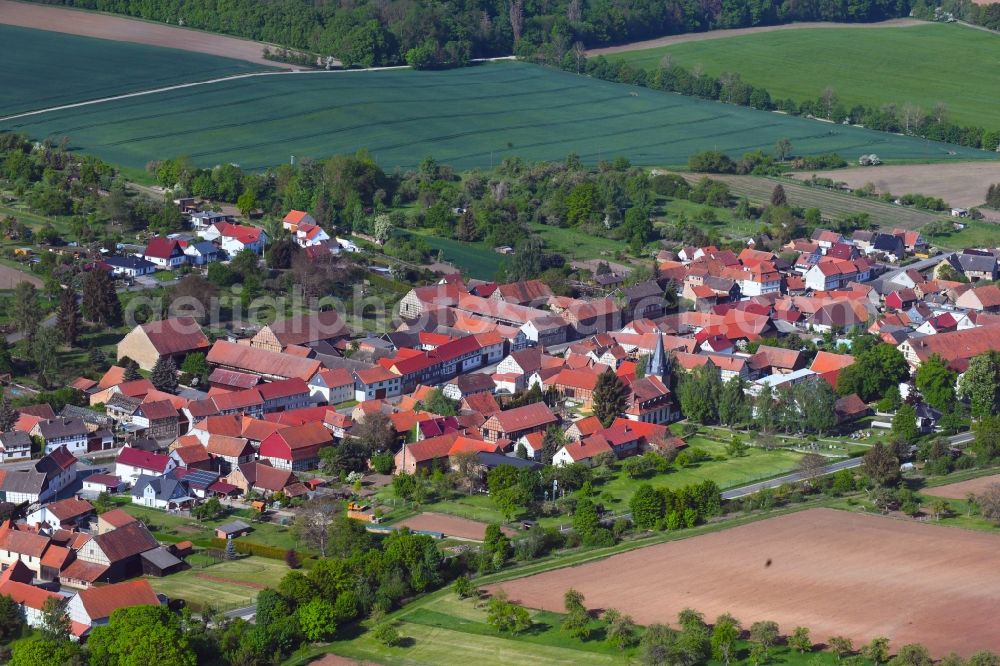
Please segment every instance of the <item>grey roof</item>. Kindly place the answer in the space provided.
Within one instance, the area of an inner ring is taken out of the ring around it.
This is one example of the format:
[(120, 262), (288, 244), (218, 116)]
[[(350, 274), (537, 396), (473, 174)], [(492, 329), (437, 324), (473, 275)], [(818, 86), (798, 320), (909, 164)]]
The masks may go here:
[(203, 255), (218, 254), (220, 249), (211, 242), (207, 241), (202, 241), (196, 243), (190, 244), (189, 247), (193, 248)]
[(186, 496), (186, 492), (180, 482), (176, 479), (170, 476), (156, 477), (144, 474), (139, 476), (133, 488), (132, 493), (132, 497), (143, 497), (146, 486), (151, 486), (154, 490), (155, 498), (162, 501), (181, 498)]
[(220, 531), (226, 534), (232, 534), (238, 532), (244, 531), (250, 528), (250, 525), (240, 520), (235, 520), (233, 521), (216, 527), (216, 530)]
[(141, 398), (129, 396), (115, 392), (107, 401), (106, 406), (125, 412), (130, 413), (135, 412), (142, 403)]
[(104, 263), (117, 268), (130, 269), (149, 269), (157, 267), (154, 263), (139, 257), (131, 256), (113, 256), (103, 259)]
[(160, 546), (151, 550), (141, 553), (140, 557), (149, 562), (159, 569), (164, 570), (182, 564), (182, 561), (176, 557), (163, 546)]
[(656, 297), (663, 298), (664, 291), (655, 280), (649, 280), (632, 285), (624, 289), (624, 292), (629, 301), (634, 301), (639, 299)]
[(0, 433), (0, 443), (6, 448), (21, 448), (25, 446), (30, 446), (32, 442), (30, 437), (26, 432), (20, 431), (10, 431), (6, 432)]
[(955, 254), (950, 257), (952, 265), (958, 269), (963, 271), (986, 272), (994, 272), (997, 267), (997, 258), (991, 255), (963, 254)]
[(873, 250), (888, 252), (895, 254), (902, 254), (905, 246), (902, 238), (893, 235), (880, 233), (874, 237), (872, 242)]
[(486, 452), (478, 452), (476, 456), (477, 461), (482, 465), (490, 469), (503, 465), (519, 468), (537, 469), (542, 467), (541, 463), (531, 460), (499, 454)]
[(129, 442), (128, 445), (134, 448), (149, 452), (158, 452), (167, 447), (162, 445), (154, 439), (150, 437), (140, 437)]
[(45, 473), (27, 469), (8, 472), (5, 476), (0, 487), (4, 492), (9, 493), (39, 494), (43, 491), (47, 484), (47, 477)]
[(468, 373), (470, 374), (460, 375), (447, 383), (457, 386), (463, 394), (478, 392), (493, 391), (495, 387), (495, 383), (490, 375), (483, 373)]
[(102, 426), (106, 426), (111, 424), (111, 419), (104, 414), (99, 413), (87, 408), (74, 405), (65, 405), (58, 415), (67, 418), (80, 418), (86, 423), (90, 423)]
[(42, 421), (38, 424), (39, 430), (43, 438), (47, 440), (54, 438), (68, 437), (82, 435), (86, 435), (87, 429), (83, 420), (78, 418), (56, 418), (58, 419)]

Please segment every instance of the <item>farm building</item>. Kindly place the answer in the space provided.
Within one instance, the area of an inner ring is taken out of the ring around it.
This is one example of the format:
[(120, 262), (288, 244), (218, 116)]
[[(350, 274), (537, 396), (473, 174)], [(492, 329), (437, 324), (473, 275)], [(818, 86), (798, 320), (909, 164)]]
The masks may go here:
[(198, 324), (192, 317), (178, 317), (172, 319), (158, 320), (136, 327), (119, 342), (117, 348), (117, 359), (128, 357), (135, 361), (144, 370), (151, 371), (158, 359), (171, 357), (179, 367), (188, 354), (196, 352), (207, 352), (212, 346)]

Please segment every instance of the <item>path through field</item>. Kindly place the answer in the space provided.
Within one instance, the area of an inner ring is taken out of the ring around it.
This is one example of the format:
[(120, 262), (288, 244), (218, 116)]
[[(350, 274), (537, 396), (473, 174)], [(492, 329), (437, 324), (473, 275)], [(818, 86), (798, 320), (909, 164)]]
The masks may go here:
[(731, 29), (675, 35), (615, 46), (591, 49), (586, 52), (587, 56), (598, 56), (667, 46), (683, 43), (718, 39), (758, 33), (811, 28), (903, 28), (926, 24), (926, 22), (914, 19), (901, 18), (875, 23), (806, 22), (778, 25)]
[[(429, 512), (424, 512), (400, 522), (397, 526), (404, 526), (414, 531), (418, 530), (440, 532), (447, 536), (478, 541), (484, 540), (487, 524), (481, 522), (444, 514)], [(516, 532), (506, 527), (503, 531), (509, 536), (513, 536)]]
[(170, 25), (94, 12), (8, 0), (0, 0), (0, 23), (24, 27), (111, 40), (154, 45), (232, 58), (272, 67), (292, 67), (262, 58), (262, 50), (268, 44), (218, 34), (183, 28)]

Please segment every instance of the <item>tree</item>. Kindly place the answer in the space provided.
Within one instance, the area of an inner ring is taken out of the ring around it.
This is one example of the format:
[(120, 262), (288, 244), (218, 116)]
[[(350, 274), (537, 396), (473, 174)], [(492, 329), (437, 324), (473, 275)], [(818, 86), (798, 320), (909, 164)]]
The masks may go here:
[(770, 197), (771, 206), (778, 207), (782, 207), (787, 205), (787, 197), (783, 187), (779, 182), (772, 190)]
[(256, 197), (254, 191), (250, 189), (245, 189), (239, 197), (236, 202), (237, 207), (243, 217), (248, 217), (257, 207)]
[(569, 588), (564, 595), (564, 606), (566, 614), (562, 624), (562, 628), (573, 636), (582, 640), (586, 640), (590, 634), (590, 617), (584, 605), (584, 598), (582, 594), (573, 588)]
[(336, 610), (332, 604), (323, 599), (314, 598), (298, 608), (298, 621), (304, 636), (311, 641), (327, 641), (336, 633)]
[(79, 337), (81, 322), (81, 316), (75, 292), (68, 288), (62, 290), (56, 313), (56, 327), (61, 334), (63, 343), (71, 347), (76, 345)]
[(815, 478), (821, 475), (827, 463), (827, 459), (818, 454), (812, 453), (808, 453), (803, 456), (798, 465), (798, 469), (805, 479), (810, 480)]
[(711, 639), (712, 656), (718, 660), (723, 662), (724, 666), (728, 666), (735, 655), (735, 647), (742, 630), (738, 621), (729, 614), (725, 614), (718, 617), (713, 628)]
[(201, 275), (193, 274), (184, 277), (175, 285), (169, 289), (167, 296), (171, 316), (190, 316), (199, 321), (204, 321), (207, 315), (212, 311), (213, 301), (218, 295), (218, 287)]
[(35, 367), (35, 373), (40, 384), (47, 388), (52, 386), (59, 370), (60, 358), (58, 353), (61, 342), (60, 335), (56, 329), (49, 327), (40, 330), (35, 336), (30, 348), (31, 358)]
[(905, 645), (899, 648), (893, 661), (893, 665), (904, 666), (931, 666), (933, 662), (927, 649), (920, 644), (915, 643)]
[(827, 644), (830, 650), (836, 654), (839, 661), (852, 653), (854, 649), (852, 640), (843, 636), (835, 636), (828, 639)]
[(98, 626), (93, 629), (88, 640), (92, 663), (104, 666), (142, 666), (153, 663), (175, 666), (196, 666), (197, 659), (179, 617), (163, 606), (134, 606), (118, 609), (113, 612), (107, 625)]
[(861, 656), (871, 662), (875, 666), (879, 666), (889, 661), (889, 639), (885, 637), (877, 637), (861, 648), (860, 652)]
[(976, 457), (977, 464), (981, 466), (987, 466), (1000, 457), (1000, 415), (983, 416), (973, 427), (975, 438), (971, 446), (972, 450)]
[(436, 388), (427, 392), (426, 396), (421, 402), (422, 408), (431, 413), (440, 416), (455, 416), (458, 412), (458, 401), (453, 400), (444, 395), (440, 388)]
[(226, 545), (224, 553), (224, 559), (229, 561), (233, 561), (237, 559), (237, 553), (234, 539), (230, 538), (231, 539), (227, 539)]
[(877, 485), (883, 487), (895, 485), (900, 476), (899, 461), (890, 448), (878, 441), (864, 455), (861, 469), (863, 473)]
[(331, 538), (331, 526), (334, 516), (340, 511), (340, 503), (330, 497), (316, 496), (300, 508), (293, 523), (293, 532), (299, 541), (319, 551), (322, 557), (326, 557)]
[(487, 622), (499, 632), (513, 635), (527, 630), (531, 625), (530, 615), (526, 609), (509, 601), (505, 592), (498, 590), (490, 599), (487, 605)]
[(765, 650), (769, 650), (777, 641), (780, 635), (779, 628), (776, 622), (770, 621), (759, 621), (752, 624), (750, 629), (749, 636), (751, 642), (761, 645)]
[(205, 354), (202, 352), (194, 352), (186, 356), (181, 366), (181, 372), (196, 378), (205, 378), (209, 373), (209, 367), (207, 363)]
[(643, 484), (638, 488), (630, 501), (629, 506), (632, 516), (632, 520), (637, 529), (654, 529), (663, 516), (665, 509), (664, 496), (648, 484)]
[(41, 323), (42, 313), (37, 290), (34, 285), (28, 282), (19, 282), (15, 288), (12, 301), (10, 305), (10, 315), (14, 322), (17, 329), (28, 341), (30, 346)]
[(12, 430), (18, 418), (18, 414), (9, 404), (6, 398), (6, 396), (0, 395), (0, 432), (8, 432)]
[(286, 550), (284, 558), (285, 562), (289, 569), (295, 570), (301, 568), (301, 561), (296, 550), (294, 548)]
[(787, 642), (789, 648), (803, 654), (812, 650), (813, 646), (809, 629), (805, 627), (799, 626), (794, 628), (792, 634), (788, 637)]
[(460, 599), (468, 598), (476, 593), (476, 589), (467, 575), (461, 575), (454, 581), (453, 590)]
[(607, 624), (605, 632), (606, 639), (610, 645), (616, 647), (620, 650), (624, 650), (635, 645), (637, 641), (636, 626), (631, 616), (623, 614), (613, 608), (605, 611), (603, 618)]
[(911, 404), (904, 403), (897, 410), (893, 418), (891, 431), (895, 439), (902, 441), (908, 444), (913, 443), (919, 436), (919, 430), (917, 424), (917, 417), (916, 408)]
[(122, 308), (111, 276), (103, 270), (93, 270), (87, 273), (83, 281), (81, 306), (84, 317), (89, 321), (107, 326), (120, 326), (122, 322)]
[(793, 148), (790, 140), (786, 138), (782, 138), (777, 141), (775, 147), (775, 156), (782, 161), (786, 160), (792, 153)]
[(155, 363), (151, 373), (150, 379), (155, 388), (166, 393), (174, 393), (178, 390), (179, 384), (176, 365), (171, 356), (161, 356)]
[(266, 256), (267, 264), (270, 268), (282, 270), (292, 268), (294, 262), (300, 250), (299, 246), (295, 241), (290, 238), (282, 238), (271, 243), (267, 250)]
[(590, 500), (585, 498), (578, 501), (574, 514), (572, 523), (574, 531), (584, 540), (593, 535), (600, 526), (600, 520), (595, 504)]
[(957, 378), (957, 374), (949, 369), (941, 357), (934, 354), (917, 369), (915, 376), (915, 384), (926, 402), (931, 406), (943, 412), (949, 411), (953, 409), (956, 397), (955, 387)]
[(721, 378), (717, 369), (711, 364), (706, 364), (697, 368), (682, 378), (678, 390), (681, 408), (686, 417), (695, 422), (705, 424), (715, 423), (720, 413), (719, 407), (722, 390)]
[(137, 362), (131, 359), (126, 359), (124, 365), (125, 372), (123, 374), (124, 382), (135, 381), (142, 378), (139, 367)]
[[(880, 343), (866, 348), (855, 356), (855, 363), (842, 369), (838, 375), (837, 391), (841, 396), (857, 393), (866, 403), (883, 394), (892, 386), (904, 380), (909, 374), (908, 366), (901, 352), (891, 345)], [(863, 342), (863, 338), (854, 341)]]
[(962, 398), (969, 401), (971, 415), (975, 418), (980, 418), (994, 414), (1000, 413), (1000, 351), (993, 350), (976, 356), (970, 359), (968, 368), (962, 377), (959, 391)]
[(1000, 524), (1000, 484), (995, 483), (989, 485), (981, 494), (975, 497), (975, 503), (978, 507), (980, 515), (999, 524)]
[(401, 638), (396, 628), (390, 623), (386, 622), (377, 625), (372, 630), (372, 637), (381, 644), (387, 647), (392, 647), (396, 645), (400, 642)]
[(46, 636), (54, 640), (69, 640), (71, 628), (71, 623), (66, 610), (68, 600), (62, 599), (50, 598), (43, 601), (42, 612), (42, 628)]
[(621, 415), (627, 407), (628, 391), (624, 384), (610, 367), (598, 377), (592, 396), (593, 412), (604, 427), (610, 427), (616, 417)]
[(62, 641), (42, 636), (33, 636), (33, 637), (13, 643), (9, 666), (23, 666), (60, 665), (72, 663), (79, 651), (78, 647), (70, 641)]
[(554, 425), (547, 429), (543, 438), (542, 444), (541, 461), (543, 465), (551, 465), (554, 456), (565, 442), (565, 435), (562, 429)]
[(368, 455), (380, 451), (390, 449), (396, 441), (396, 433), (391, 419), (386, 415), (380, 412), (366, 414), (364, 420), (356, 424), (352, 430), (353, 438), (357, 439), (363, 446)]
[(19, 605), (10, 596), (4, 595), (0, 595), (0, 640), (7, 642), (19, 636), (25, 625)]

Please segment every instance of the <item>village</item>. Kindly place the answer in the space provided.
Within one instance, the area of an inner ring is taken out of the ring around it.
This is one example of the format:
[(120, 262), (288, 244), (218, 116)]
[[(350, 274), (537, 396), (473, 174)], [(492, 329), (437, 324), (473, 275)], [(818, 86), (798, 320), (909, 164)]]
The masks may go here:
[[(19, 603), (29, 626), (42, 626), (50, 598), (65, 601), (74, 639), (83, 639), (118, 608), (176, 601), (155, 592), (149, 581), (183, 572), (197, 547), (189, 540), (159, 541), (133, 510), (193, 517), (204, 505), (238, 515), (215, 527), (215, 554), (231, 555), (266, 513), (287, 525), (311, 497), (350, 498), (349, 515), (378, 530), (389, 507), (380, 508), (373, 492), (336, 491), (343, 479), (320, 471), (325, 452), (350, 447), (352, 440), (369, 439), (376, 420), (388, 430), (367, 457), (383, 456), (382, 486), (393, 477), (469, 467), (471, 487), (485, 492), (491, 470), (598, 465), (655, 452), (671, 459), (689, 445), (668, 426), (685, 418), (675, 378), (692, 372), (716, 373), (722, 382), (737, 381), (749, 401), (818, 382), (837, 390), (839, 375), (856, 361), (849, 347), (852, 336), (865, 332), (901, 351), (912, 373), (933, 357), (960, 377), (975, 356), (1000, 348), (1000, 294), (997, 251), (974, 249), (934, 255), (917, 231), (856, 232), (850, 237), (822, 229), (783, 248), (781, 255), (748, 247), (739, 253), (710, 246), (659, 252), (654, 277), (638, 283), (611, 271), (598, 276), (605, 297), (585, 299), (558, 296), (539, 279), (500, 284), (446, 274), (434, 284), (414, 288), (399, 301), (397, 330), (379, 335), (352, 330), (336, 310), (305, 313), (211, 340), (193, 317), (177, 317), (140, 324), (117, 343), (117, 363), (99, 377), (74, 380), (89, 406), (67, 406), (57, 413), (46, 403), (20, 407), (12, 430), (0, 434), (0, 490), (5, 521), (0, 529), (0, 592)], [(155, 239), (133, 255), (107, 257), (100, 268), (124, 279), (231, 258), (242, 250), (262, 253), (267, 233), (184, 199), (177, 201), (193, 232)], [(304, 211), (290, 211), (282, 225), (299, 246), (318, 255), (361, 251), (351, 240), (331, 239)], [(166, 367), (174, 374), (191, 355), (202, 355), (210, 370), (206, 386), (159, 390), (148, 377)], [(837, 428), (851, 433), (851, 424), (877, 412), (874, 402), (840, 390), (834, 406)], [(940, 430), (941, 411), (921, 401), (913, 388), (921, 432)], [(601, 383), (617, 386), (621, 397), (612, 414), (594, 409)], [(791, 339), (825, 342), (815, 355), (779, 342)]]

